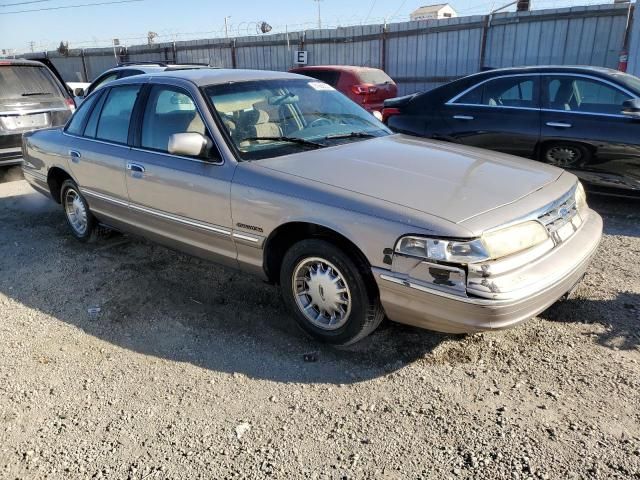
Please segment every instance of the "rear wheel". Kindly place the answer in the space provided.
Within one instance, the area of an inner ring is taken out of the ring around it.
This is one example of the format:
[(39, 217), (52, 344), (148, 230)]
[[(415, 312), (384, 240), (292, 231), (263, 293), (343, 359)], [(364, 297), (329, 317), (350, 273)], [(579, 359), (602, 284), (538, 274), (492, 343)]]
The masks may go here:
[(589, 157), (589, 151), (584, 147), (580, 145), (568, 143), (555, 143), (544, 145), (541, 154), (542, 160), (552, 165), (562, 168), (574, 168), (583, 165)]
[(71, 180), (67, 180), (62, 184), (61, 191), (61, 201), (67, 222), (73, 235), (80, 241), (87, 242), (95, 239), (97, 230), (97, 221), (91, 212), (87, 203), (76, 184)]
[(324, 240), (308, 239), (294, 244), (285, 255), (281, 268), (281, 285), (284, 301), (292, 312), (299, 326), (312, 337), (320, 341), (337, 345), (348, 345), (356, 342), (373, 332), (383, 319), (384, 315), (375, 287), (365, 277), (368, 267), (348, 256), (336, 246)]

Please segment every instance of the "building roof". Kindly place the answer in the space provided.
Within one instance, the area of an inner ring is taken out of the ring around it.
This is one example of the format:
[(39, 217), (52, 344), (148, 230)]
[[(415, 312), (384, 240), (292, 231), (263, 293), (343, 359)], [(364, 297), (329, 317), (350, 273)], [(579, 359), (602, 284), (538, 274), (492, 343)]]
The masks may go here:
[(422, 6), (418, 8), (412, 12), (412, 15), (426, 14), (431, 13), (435, 13), (442, 9), (443, 8), (449, 5), (448, 3), (441, 3), (443, 4), (438, 4)]

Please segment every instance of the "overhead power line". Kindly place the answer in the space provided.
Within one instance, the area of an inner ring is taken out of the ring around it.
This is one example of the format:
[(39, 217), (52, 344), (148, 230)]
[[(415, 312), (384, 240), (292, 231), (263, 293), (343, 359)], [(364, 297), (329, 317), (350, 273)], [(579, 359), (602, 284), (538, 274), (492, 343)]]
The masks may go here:
[(115, 4), (121, 4), (146, 1), (144, 0), (116, 0), (112, 1), (109, 1), (93, 3), (80, 4), (61, 6), (40, 8), (36, 9), (21, 10), (5, 12), (0, 12), (0, 15), (17, 14), (22, 13), (35, 12), (56, 10), (76, 8), (98, 6), (108, 5)]
[(31, 1), (27, 1), (14, 3), (0, 4), (0, 7), (18, 6), (23, 5), (37, 3), (42, 3), (51, 1), (53, 0), (29, 0)]

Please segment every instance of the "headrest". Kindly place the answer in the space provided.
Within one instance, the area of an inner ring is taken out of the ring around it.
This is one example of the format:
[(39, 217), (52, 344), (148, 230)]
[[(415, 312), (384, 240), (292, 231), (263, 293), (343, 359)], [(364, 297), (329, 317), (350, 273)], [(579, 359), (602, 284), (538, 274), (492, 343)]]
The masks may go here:
[(267, 123), (271, 120), (267, 112), (263, 110), (253, 110), (257, 113), (256, 117), (255, 124), (262, 124)]

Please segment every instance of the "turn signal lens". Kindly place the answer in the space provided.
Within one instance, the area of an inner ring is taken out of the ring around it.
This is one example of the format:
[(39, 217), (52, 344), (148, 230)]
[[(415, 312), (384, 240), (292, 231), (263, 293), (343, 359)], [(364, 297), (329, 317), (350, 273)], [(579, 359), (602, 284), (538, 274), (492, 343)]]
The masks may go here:
[(584, 218), (584, 216), (587, 212), (588, 208), (585, 189), (579, 181), (575, 193), (576, 208), (580, 216)]

